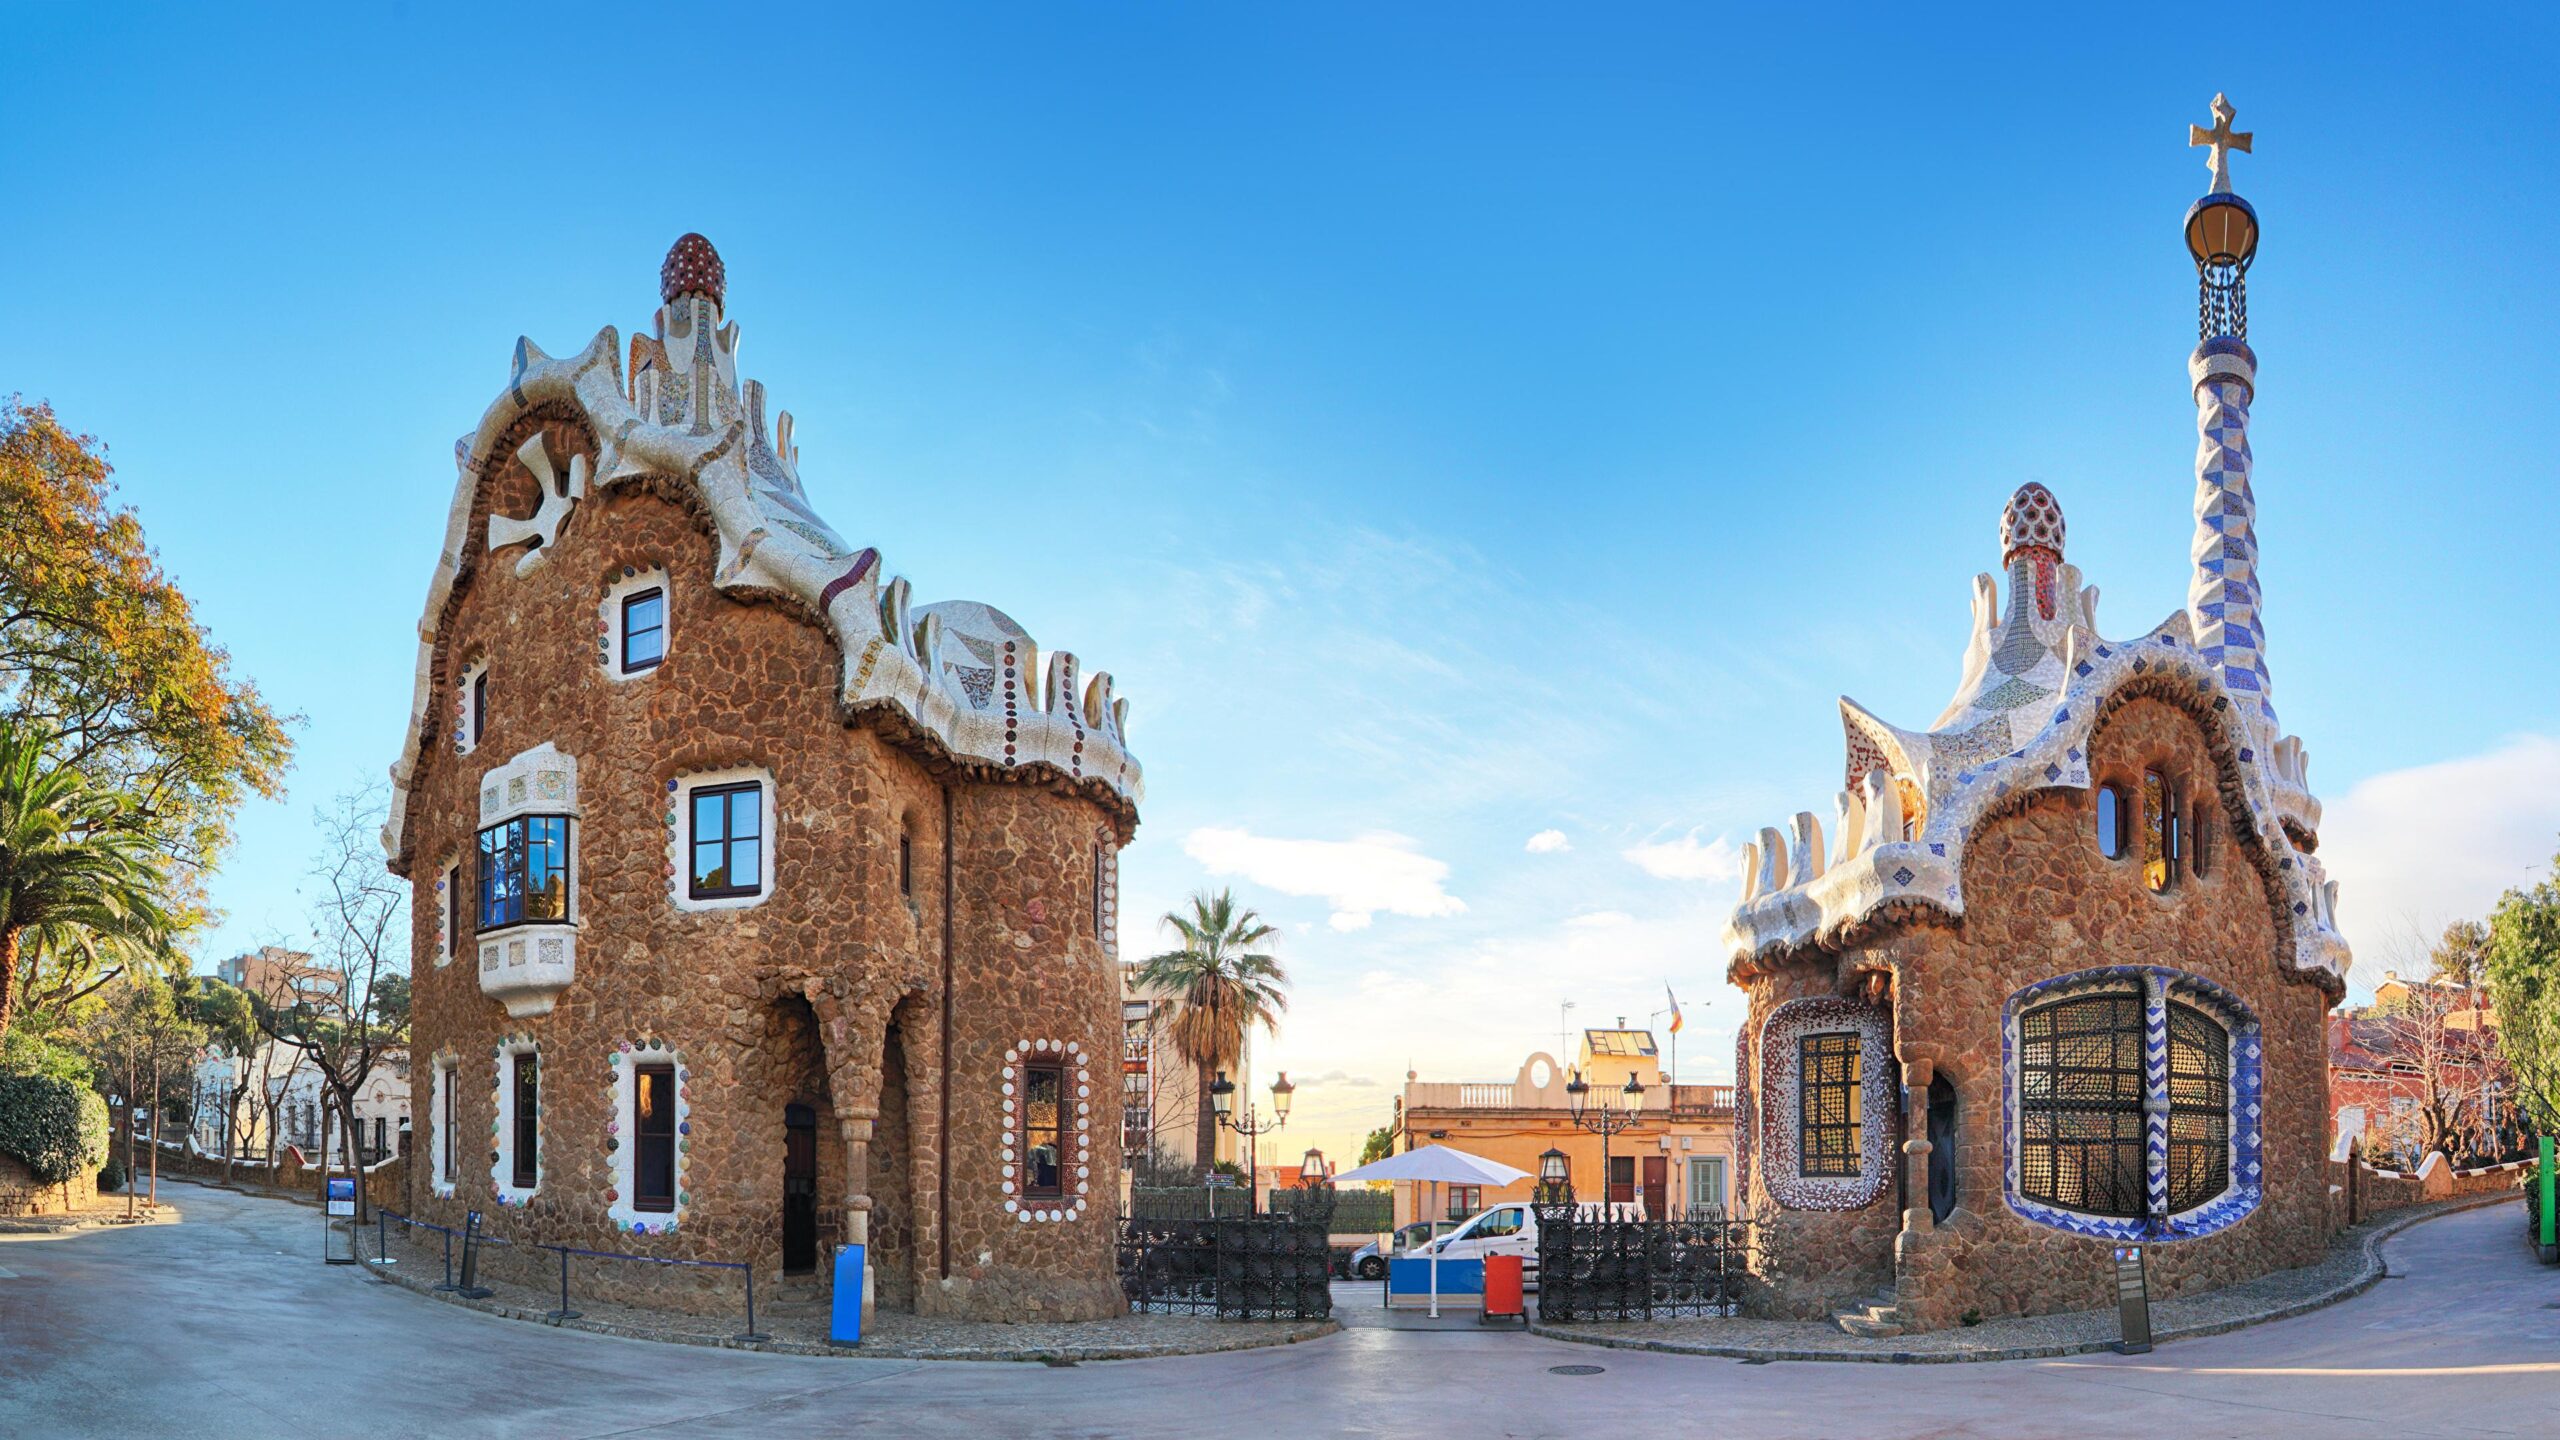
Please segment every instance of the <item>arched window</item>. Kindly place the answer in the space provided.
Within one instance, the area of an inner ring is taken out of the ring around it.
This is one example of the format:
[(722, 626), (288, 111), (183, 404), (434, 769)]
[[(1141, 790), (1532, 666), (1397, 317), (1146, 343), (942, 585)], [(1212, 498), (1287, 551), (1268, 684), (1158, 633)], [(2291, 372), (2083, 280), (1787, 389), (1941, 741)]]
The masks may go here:
[(2170, 888), (2180, 867), (2180, 832), (2175, 796), (2165, 776), (2157, 771), (2145, 772), (2142, 783), (2143, 827), (2143, 872), (2146, 885), (2155, 893), (2163, 893)]
[(2173, 1213), (2190, 1210), (2221, 1194), (2229, 1185), (2230, 1073), (2229, 1035), (2224, 1026), (2195, 1006), (2173, 1001), (2167, 1006), (2169, 1130), (2168, 1149), (2168, 1209)]
[(2198, 799), (2192, 807), (2186, 837), (2191, 873), (2200, 879), (2208, 873), (2209, 810), (2207, 801)]
[(2144, 1162), (2144, 1001), (2138, 990), (2128, 989), (2051, 1001), (2024, 1011), (2018, 1019), (2019, 1192), (2029, 1200), (2087, 1214), (2140, 1218), (2146, 1212)]
[(2120, 788), (2112, 784), (2103, 784), (2098, 789), (2096, 798), (2097, 836), (2101, 854), (2108, 859), (2121, 859), (2125, 850), (2126, 828), (2126, 797)]

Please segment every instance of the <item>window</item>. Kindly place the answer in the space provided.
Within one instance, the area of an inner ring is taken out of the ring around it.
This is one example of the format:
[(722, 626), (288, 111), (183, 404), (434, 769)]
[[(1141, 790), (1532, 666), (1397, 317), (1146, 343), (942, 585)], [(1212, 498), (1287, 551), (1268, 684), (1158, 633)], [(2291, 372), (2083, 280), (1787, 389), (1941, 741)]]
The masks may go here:
[(2163, 893), (2170, 889), (2179, 866), (2179, 834), (2174, 796), (2165, 778), (2158, 771), (2145, 772), (2142, 783), (2143, 829), (2143, 872), (2146, 885), (2155, 893)]
[(470, 687), (470, 741), (476, 747), (485, 736), (488, 712), (488, 689), (489, 673), (485, 664), (473, 674)]
[(1861, 1174), (1862, 1088), (1860, 1037), (1854, 1032), (1807, 1034), (1800, 1039), (1799, 1098), (1799, 1157), (1801, 1174), (1809, 1177), (1854, 1178)]
[(2173, 1001), (2168, 1004), (2168, 1209), (2172, 1214), (2189, 1210), (2222, 1193), (2229, 1183), (2230, 1057), (2228, 1030), (2200, 1009)]
[(670, 1063), (642, 1064), (634, 1068), (634, 1210), (671, 1214), (675, 1207), (675, 1180), (676, 1102), (674, 1069)]
[(2207, 801), (2199, 800), (2193, 805), (2185, 835), (2191, 871), (2194, 876), (2201, 878), (2207, 874), (2208, 867), (2207, 846), (2209, 830)]
[(1021, 1147), (1025, 1195), (1032, 1198), (1058, 1198), (1063, 1194), (1064, 1066), (1060, 1061), (1035, 1061), (1024, 1067)]
[(1476, 1213), (1482, 1208), (1481, 1186), (1472, 1185), (1450, 1185), (1448, 1189), (1448, 1218), (1454, 1220), (1463, 1219)]
[(436, 960), (438, 966), (448, 965), (458, 952), (458, 936), (461, 910), (460, 881), (460, 864), (456, 863), (445, 867), (441, 875), (439, 916), (443, 933)]
[(1507, 1237), (1519, 1233), (1523, 1227), (1522, 1210), (1517, 1206), (1502, 1206), (1487, 1214), (1473, 1229), (1472, 1238), (1486, 1239)]
[(534, 1190), (538, 1185), (539, 1060), (536, 1052), (520, 1051), (512, 1055), (513, 1072), (511, 1183), (518, 1190)]
[(439, 1059), (435, 1064), (433, 1097), (435, 1110), (433, 1169), (435, 1185), (449, 1192), (453, 1186), (456, 1172), (456, 1063), (449, 1059)]
[(565, 922), (569, 917), (569, 821), (563, 816), (528, 816), (506, 821), (478, 832), (478, 930), (485, 932), (530, 922)]
[(2019, 1018), (2019, 1187), (2027, 1199), (2089, 1214), (2134, 1217), (2145, 1214), (2144, 1137), (2144, 1002), (2139, 992), (2123, 991), (2055, 1001), (2024, 1011)]
[(901, 895), (909, 897), (913, 896), (912, 836), (901, 833), (898, 844), (898, 882)]
[(1097, 939), (1102, 938), (1104, 933), (1103, 870), (1105, 860), (1102, 846), (1097, 842), (1091, 849), (1092, 861), (1090, 896), (1090, 911), (1093, 932)]
[(1606, 1191), (1606, 1200), (1612, 1204), (1624, 1204), (1633, 1202), (1635, 1192), (1635, 1161), (1631, 1156), (1610, 1156), (1608, 1164)]
[(625, 596), (621, 602), (620, 670), (625, 674), (635, 674), (655, 667), (663, 660), (665, 592), (663, 588), (653, 587)]
[(695, 899), (722, 898), (760, 894), (762, 886), (763, 790), (759, 782), (698, 787), (691, 794), (690, 862), (688, 892)]
[(2117, 786), (2109, 784), (2099, 786), (2096, 798), (2096, 824), (2099, 847), (2102, 855), (2109, 859), (2122, 858), (2125, 847), (2125, 797)]

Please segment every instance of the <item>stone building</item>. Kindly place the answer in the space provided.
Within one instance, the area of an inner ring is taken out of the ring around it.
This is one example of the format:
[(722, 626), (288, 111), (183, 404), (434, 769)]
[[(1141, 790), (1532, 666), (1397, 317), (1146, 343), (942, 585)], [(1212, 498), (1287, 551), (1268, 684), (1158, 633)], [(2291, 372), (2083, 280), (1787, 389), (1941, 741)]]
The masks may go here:
[(1728, 935), (1730, 977), (1749, 996), (1738, 1051), (1744, 1195), (1762, 1224), (1757, 1264), (1769, 1309), (1875, 1333), (2110, 1303), (2112, 1246), (2144, 1243), (2154, 1294), (2190, 1292), (2317, 1260), (2327, 1240), (2325, 1013), (2342, 995), (2350, 955), (2333, 922), (2334, 890), (2315, 855), (2321, 808), (2306, 787), (2303, 744), (2279, 728), (2264, 652), (2247, 426), (2255, 379), (2243, 287), (2258, 241), (2255, 211), (2228, 188), (2229, 108), (2216, 96), (2210, 189), (2185, 222), (2200, 281), (2200, 341), (2188, 365), (2200, 430), (2188, 604), (2148, 630), (2111, 640), (2097, 628), (2097, 593), (2064, 558), (2064, 516), (2043, 485), (2019, 488), (2000, 521), (2005, 593), (1989, 574), (1973, 581), (1973, 620), (1955, 698), (1926, 729), (1897, 728), (1844, 698), (1846, 765), (1829, 835), (1812, 812), (1760, 833)]
[[(558, 359), (519, 339), (503, 389), (456, 451), (459, 478), (420, 629), (412, 719), (384, 841), (393, 869), (414, 883), (415, 1213), (454, 1226), (472, 1209), (507, 1238), (651, 1256), (730, 1261), (827, 1284), (833, 1241), (866, 1243), (871, 1303), (976, 1318), (1084, 1318), (1113, 1313), (1120, 1030), (1115, 858), (1135, 827), (1141, 783), (1111, 683), (980, 602), (924, 603), (812, 509), (787, 411), (768, 424), (763, 386), (739, 379), (721, 258), (691, 234), (667, 255), (654, 327), (625, 343), (612, 327)], [(734, 1306), (736, 1275), (598, 1262), (580, 1280), (602, 1295)]]

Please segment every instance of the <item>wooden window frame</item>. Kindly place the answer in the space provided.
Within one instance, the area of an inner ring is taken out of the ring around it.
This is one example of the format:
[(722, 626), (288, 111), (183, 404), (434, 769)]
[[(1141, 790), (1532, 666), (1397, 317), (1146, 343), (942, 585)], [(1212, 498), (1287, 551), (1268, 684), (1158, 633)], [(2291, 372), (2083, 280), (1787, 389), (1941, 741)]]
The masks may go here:
[(437, 1154), (433, 1168), (432, 1178), (436, 1184), (449, 1188), (458, 1188), (458, 1130), (456, 1113), (458, 1097), (458, 1063), (439, 1059), (434, 1067), (437, 1132), (436, 1137)]
[(539, 1188), (539, 1141), (540, 1065), (538, 1053), (531, 1050), (511, 1051), (509, 1080), (512, 1091), (510, 1181), (514, 1189), (531, 1191)]
[(477, 749), (485, 740), (488, 717), (488, 686), (490, 671), (486, 662), (482, 662), (470, 681), (471, 747)]
[[(475, 933), (485, 934), (529, 924), (571, 924), (575, 913), (572, 818), (557, 814), (518, 815), (477, 831), (475, 847)], [(533, 859), (536, 848), (557, 851), (553, 864), (561, 881), (558, 913), (534, 913)], [(493, 919), (491, 879), (510, 870), (517, 885), (512, 894), (513, 912)], [(492, 848), (490, 837), (513, 831), (515, 839)], [(547, 830), (556, 825), (556, 832), (537, 836), (537, 827)]]
[[(644, 1062), (633, 1066), (632, 1210), (645, 1213), (673, 1213), (677, 1204), (677, 1101), (675, 1067), (671, 1061)], [(664, 1096), (660, 1114), (652, 1117), (644, 1102), (654, 1082)], [(649, 1189), (653, 1169), (662, 1166), (665, 1180), (664, 1194), (652, 1194)], [(653, 1165), (653, 1154), (660, 1158), (660, 1165)]]
[[(685, 792), (685, 837), (684, 862), (688, 899), (715, 900), (763, 896), (772, 880), (766, 834), (764, 784), (760, 779), (694, 786)], [(755, 846), (757, 881), (751, 885), (704, 886), (696, 861), (700, 849), (709, 843), (722, 846), (722, 869), (733, 869), (735, 847), (743, 841), (728, 830), (733, 807), (725, 798), (742, 793), (754, 794), (757, 833), (744, 839)], [(706, 840), (699, 830), (699, 806), (703, 798), (715, 795), (725, 797), (720, 809), (722, 833), (716, 840)]]
[[(666, 605), (665, 586), (653, 585), (625, 595), (620, 599), (617, 653), (617, 662), (620, 675), (636, 675), (657, 668), (665, 659)], [(658, 636), (658, 654), (644, 661), (633, 661), (630, 642), (636, 632)], [(659, 603), (657, 622), (644, 630), (635, 630), (632, 622), (634, 607), (653, 599)]]
[[(1815, 1179), (1857, 1179), (1863, 1176), (1864, 1080), (1864, 1040), (1858, 1031), (1820, 1031), (1803, 1034), (1798, 1041), (1798, 1174)], [(1848, 1061), (1846, 1078), (1818, 1077), (1816, 1062), (1844, 1058)], [(1817, 1151), (1816, 1135), (1840, 1132), (1848, 1142), (1839, 1152)], [(1837, 1092), (1839, 1120), (1817, 1120), (1816, 1115), (1834, 1113), (1829, 1106), (1816, 1104), (1819, 1095)]]
[[(1069, 1067), (1064, 1056), (1047, 1054), (1026, 1061), (1021, 1068), (1021, 1101), (1017, 1131), (1024, 1198), (1032, 1200), (1062, 1200), (1066, 1194), (1065, 1140), (1070, 1099), (1068, 1092)], [(1046, 1077), (1053, 1086), (1056, 1101), (1052, 1120), (1045, 1126), (1034, 1122), (1033, 1091), (1035, 1077)], [(1056, 1156), (1054, 1179), (1045, 1186), (1035, 1178), (1033, 1158), (1036, 1142), (1045, 1136)]]

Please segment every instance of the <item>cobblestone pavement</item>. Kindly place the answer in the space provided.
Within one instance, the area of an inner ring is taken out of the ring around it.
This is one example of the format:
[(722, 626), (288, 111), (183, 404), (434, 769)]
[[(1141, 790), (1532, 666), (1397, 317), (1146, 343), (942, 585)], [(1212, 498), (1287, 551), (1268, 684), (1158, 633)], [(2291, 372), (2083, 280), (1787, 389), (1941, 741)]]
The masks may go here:
[(1212, 1355), (1049, 1366), (754, 1354), (589, 1335), (482, 1315), (319, 1263), (322, 1220), (308, 1207), (163, 1182), (182, 1223), (0, 1238), (0, 1436), (496, 1437), (501, 1436), (1200, 1436), (1279, 1416), (1291, 1435), (1577, 1436), (1628, 1424), (1729, 1436), (1982, 1437), (2387, 1437), (2549, 1435), (2560, 1366), (2560, 1271), (2533, 1263), (2511, 1204), (2429, 1219), (2386, 1243), (2392, 1276), (2363, 1294), (2312, 1313), (2128, 1357), (2104, 1354), (1959, 1367), (1764, 1363), (1574, 1345), (1509, 1330), (1409, 1331), (1364, 1325), (1303, 1343)]

